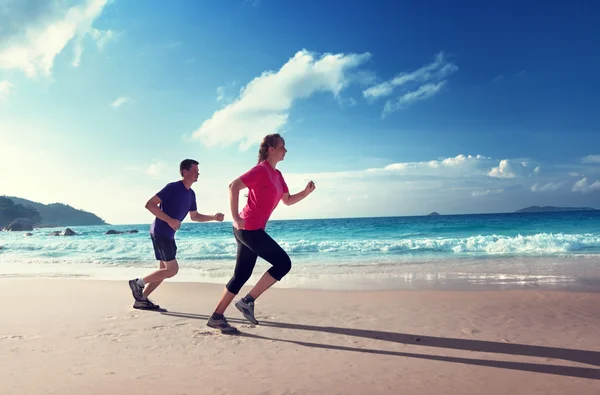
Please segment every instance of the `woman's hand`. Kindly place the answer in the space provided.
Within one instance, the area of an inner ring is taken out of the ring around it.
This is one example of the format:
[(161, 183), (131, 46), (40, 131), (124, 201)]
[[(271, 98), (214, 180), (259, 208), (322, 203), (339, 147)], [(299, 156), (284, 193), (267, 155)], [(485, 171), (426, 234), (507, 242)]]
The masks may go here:
[(305, 188), (304, 192), (308, 195), (314, 191), (316, 187), (313, 181), (310, 181)]
[(233, 223), (236, 229), (240, 230), (244, 230), (245, 228), (245, 220), (238, 216), (236, 216), (236, 217), (233, 221)]

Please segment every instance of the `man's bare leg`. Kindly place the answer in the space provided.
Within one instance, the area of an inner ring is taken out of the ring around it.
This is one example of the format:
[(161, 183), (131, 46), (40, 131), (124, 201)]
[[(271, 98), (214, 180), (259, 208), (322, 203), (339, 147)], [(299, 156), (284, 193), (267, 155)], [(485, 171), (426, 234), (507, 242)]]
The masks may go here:
[[(163, 280), (152, 282), (151, 282), (147, 284), (146, 285), (143, 292), (144, 297), (146, 298), (161, 284)], [(159, 264), (159, 269), (166, 269), (166, 265), (164, 261), (160, 261)]]
[(145, 285), (155, 282), (159, 282), (159, 283), (168, 278), (170, 278), (176, 275), (179, 269), (178, 263), (176, 259), (170, 261), (164, 262), (164, 267), (160, 267), (159, 269), (147, 276), (142, 279)]
[(152, 291), (164, 280), (172, 277), (177, 274), (179, 267), (176, 259), (164, 262), (164, 267), (161, 266), (159, 269), (142, 279), (132, 280), (129, 281), (129, 285), (132, 291), (134, 298), (139, 301), (144, 301), (150, 292), (144, 292), (144, 288), (151, 283), (157, 283), (151, 291)]

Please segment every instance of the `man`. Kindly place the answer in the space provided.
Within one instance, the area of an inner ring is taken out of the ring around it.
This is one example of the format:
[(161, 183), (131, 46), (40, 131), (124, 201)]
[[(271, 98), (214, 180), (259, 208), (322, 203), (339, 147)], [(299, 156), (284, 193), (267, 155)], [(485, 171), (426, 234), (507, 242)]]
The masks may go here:
[(205, 215), (197, 212), (196, 197), (194, 192), (191, 188), (192, 184), (198, 180), (199, 172), (197, 160), (185, 159), (180, 164), (181, 180), (169, 183), (146, 203), (145, 207), (156, 217), (151, 226), (150, 233), (155, 253), (156, 259), (160, 261), (159, 269), (145, 277), (130, 280), (129, 284), (135, 301), (133, 307), (138, 309), (153, 310), (161, 308), (149, 300), (148, 296), (166, 279), (175, 276), (179, 269), (176, 257), (177, 247), (175, 241), (175, 235), (189, 211), (191, 220), (198, 222), (216, 221), (223, 222), (224, 216), (221, 212), (214, 215)]

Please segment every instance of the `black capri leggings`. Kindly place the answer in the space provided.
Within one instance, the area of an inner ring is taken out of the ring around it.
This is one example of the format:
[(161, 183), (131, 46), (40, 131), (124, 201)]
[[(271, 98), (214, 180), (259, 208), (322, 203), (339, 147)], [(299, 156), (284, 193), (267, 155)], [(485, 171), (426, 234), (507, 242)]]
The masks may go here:
[(256, 230), (239, 230), (234, 227), (233, 231), (237, 244), (237, 255), (236, 264), (233, 276), (226, 286), (229, 292), (237, 295), (242, 287), (249, 279), (255, 266), (258, 256), (270, 263), (273, 266), (267, 271), (271, 276), (279, 282), (291, 269), (291, 261), (287, 253), (262, 229)]

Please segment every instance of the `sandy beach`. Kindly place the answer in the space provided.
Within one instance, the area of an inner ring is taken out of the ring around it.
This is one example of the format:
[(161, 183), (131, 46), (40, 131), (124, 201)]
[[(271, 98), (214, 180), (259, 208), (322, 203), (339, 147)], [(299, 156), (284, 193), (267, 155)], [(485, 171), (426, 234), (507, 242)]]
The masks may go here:
[(250, 325), (233, 306), (227, 311), (230, 321), (242, 331), (238, 336), (223, 335), (204, 326), (223, 288), (214, 284), (165, 282), (152, 299), (169, 311), (163, 313), (133, 310), (129, 288), (125, 282), (72, 279), (1, 279), (0, 290), (4, 313), (0, 322), (0, 394), (124, 394), (149, 391), (164, 394), (520, 394), (600, 394), (600, 293), (529, 290), (499, 291), (426, 291), (341, 292), (274, 288), (256, 303), (258, 326)]

